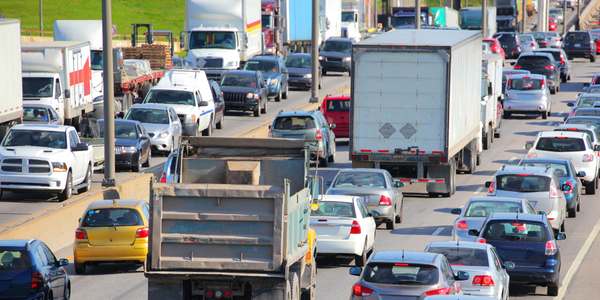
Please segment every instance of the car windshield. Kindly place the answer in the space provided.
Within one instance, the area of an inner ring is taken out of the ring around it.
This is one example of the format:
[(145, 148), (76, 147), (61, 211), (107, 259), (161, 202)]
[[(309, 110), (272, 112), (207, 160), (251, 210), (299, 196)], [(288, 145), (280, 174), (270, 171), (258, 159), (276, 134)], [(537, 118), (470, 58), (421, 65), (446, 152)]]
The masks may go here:
[(332, 187), (339, 188), (353, 188), (358, 187), (381, 188), (387, 188), (383, 174), (374, 172), (341, 172), (337, 177)]
[(465, 208), (465, 212), (464, 217), (487, 217), (491, 213), (521, 213), (523, 212), (521, 204), (517, 202), (493, 201), (473, 201)]
[(497, 185), (497, 189), (500, 190), (518, 192), (541, 192), (550, 190), (550, 185), (551, 181), (550, 177), (542, 176), (538, 176), (526, 174), (507, 174), (505, 175), (500, 175), (496, 177)]
[(319, 208), (317, 211), (311, 212), (311, 216), (323, 216), (340, 217), (344, 217), (355, 218), (356, 217), (353, 205), (352, 203), (341, 202), (325, 201), (319, 201)]
[[(115, 123), (114, 128), (115, 126), (115, 138), (124, 139), (136, 139), (138, 138), (138, 134), (135, 128), (134, 124)], [(101, 121), (98, 121), (100, 129), (100, 137), (104, 139), (104, 131), (103, 120), (99, 120)]]
[(544, 33), (538, 32), (532, 32), (531, 35), (532, 35), (536, 38), (534, 39), (541, 40), (546, 39), (546, 35)]
[(539, 162), (526, 162), (518, 165), (537, 167), (549, 167), (553, 168), (557, 176), (562, 177), (566, 177), (570, 176), (569, 167), (568, 165), (561, 163)]
[(464, 266), (489, 266), (487, 250), (483, 249), (477, 249), (460, 247), (432, 247), (428, 248), (428, 252), (435, 253), (443, 254), (447, 259), (451, 265)]
[(523, 35), (519, 36), (520, 41), (523, 42), (533, 42), (534, 40), (533, 36), (527, 35)]
[(587, 32), (574, 32), (570, 33), (567, 33), (565, 40), (567, 42), (588, 42), (590, 41), (589, 36)]
[(514, 221), (505, 221), (488, 223), (483, 231), (482, 237), (487, 240), (504, 240), (520, 242), (542, 242), (547, 241), (551, 238), (547, 233), (547, 228), (540, 223), (527, 222), (516, 220)]
[(315, 121), (312, 116), (287, 116), (281, 117), (276, 118), (272, 129), (279, 130), (307, 130), (316, 128)]
[(23, 97), (52, 97), (53, 89), (53, 78), (44, 78), (22, 77), (22, 83)]
[(162, 109), (146, 109), (136, 108), (134, 109), (130, 109), (125, 118), (127, 120), (131, 120), (138, 121), (142, 123), (165, 124), (169, 124), (169, 116), (167, 111)]
[(242, 75), (228, 74), (224, 76), (223, 77), (221, 81), (221, 86), (230, 86), (251, 87), (256, 88), (257, 86), (256, 77), (253, 75)]
[(144, 225), (143, 220), (140, 214), (136, 209), (126, 208), (102, 208), (100, 209), (93, 209), (88, 211), (85, 216), (83, 221), (82, 226), (87, 227), (97, 227), (120, 226), (139, 226)]
[(155, 103), (159, 104), (180, 105), (195, 105), (194, 95), (191, 91), (168, 90), (151, 90), (143, 103)]
[(558, 51), (553, 51), (539, 50), (541, 51), (536, 51), (534, 52), (539, 52), (548, 53), (552, 55), (556, 61), (560, 61), (561, 59), (561, 53)]
[(595, 102), (598, 101), (600, 102), (600, 97), (582, 97), (578, 99), (575, 106), (580, 107), (592, 107)]
[(350, 53), (352, 46), (353, 45), (349, 42), (331, 41), (326, 41), (323, 46), (322, 51), (325, 52), (335, 52)]
[(349, 99), (347, 100), (328, 100), (327, 103), (327, 112), (346, 112), (350, 110), (350, 101)]
[(23, 107), (23, 121), (43, 122), (47, 122), (49, 120), (47, 110), (43, 108), (35, 107)]
[(578, 117), (580, 118), (568, 118), (565, 122), (565, 124), (583, 124), (588, 125), (586, 124), (591, 124), (597, 127), (600, 127), (600, 118), (596, 117), (587, 117), (589, 118), (582, 117), (584, 118)]
[(21, 250), (6, 250), (0, 249), (0, 272), (7, 272), (27, 269), (31, 267), (30, 259), (27, 251)]
[(2, 146), (6, 147), (25, 146), (31, 146), (46, 147), (60, 149), (67, 149), (66, 136), (66, 132), (60, 132), (36, 130), (10, 130)]
[(211, 32), (201, 31), (203, 32), (196, 31), (192, 31), (190, 36), (189, 47), (190, 50), (197, 49), (213, 48), (228, 49), (236, 49), (236, 43), (233, 32)]
[(257, 71), (259, 71), (263, 73), (270, 74), (278, 73), (279, 72), (278, 68), (278, 64), (276, 61), (254, 60), (248, 60), (244, 66), (244, 70)]
[(402, 263), (375, 263), (371, 262), (366, 266), (363, 272), (363, 280), (367, 282), (381, 284), (414, 285), (432, 285), (438, 283), (438, 270), (435, 266), (418, 264)]
[(286, 67), (291, 68), (311, 68), (311, 58), (309, 57), (294, 57), (288, 56), (285, 62)]
[(492, 41), (485, 41), (485, 39), (482, 43), (489, 45), (491, 47), (495, 45), (496, 44)]
[(523, 78), (519, 78), (515, 79), (510, 79), (510, 83), (509, 85), (511, 90), (538, 90), (542, 89), (543, 86), (544, 88), (544, 83), (543, 79)]

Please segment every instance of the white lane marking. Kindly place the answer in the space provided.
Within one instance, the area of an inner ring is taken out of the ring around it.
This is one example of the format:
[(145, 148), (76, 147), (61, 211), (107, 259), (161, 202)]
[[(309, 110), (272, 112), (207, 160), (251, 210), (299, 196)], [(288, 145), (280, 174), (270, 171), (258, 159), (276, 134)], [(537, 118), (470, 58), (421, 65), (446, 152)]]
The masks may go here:
[(551, 121), (547, 123), (547, 126), (551, 126), (554, 122)]
[(516, 160), (518, 158), (514, 157), (511, 157), (508, 161), (508, 162), (512, 162)]
[(564, 112), (562, 111), (560, 111), (559, 114), (564, 114)]
[(478, 194), (482, 191), (483, 191), (484, 188), (483, 187), (479, 187), (474, 193), (474, 194)]
[(434, 231), (432, 235), (435, 236), (437, 236), (442, 230), (443, 232), (444, 227), (439, 227), (439, 228), (435, 230), (437, 231)]
[(600, 220), (599, 218), (596, 224), (574, 260), (562, 282), (562, 284), (558, 296), (553, 299), (556, 300), (562, 300), (567, 293), (568, 287), (574, 276), (577, 272), (591, 247), (597, 236), (600, 231)]

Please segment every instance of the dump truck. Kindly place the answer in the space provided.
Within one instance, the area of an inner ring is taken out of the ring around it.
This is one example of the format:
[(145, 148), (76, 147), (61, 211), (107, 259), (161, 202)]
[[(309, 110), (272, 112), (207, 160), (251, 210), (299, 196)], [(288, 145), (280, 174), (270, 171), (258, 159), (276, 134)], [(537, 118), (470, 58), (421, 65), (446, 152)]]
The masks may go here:
[(149, 251), (145, 266), (145, 275), (148, 279), (148, 299), (294, 299), (315, 299), (316, 266), (314, 256), (317, 252), (316, 236), (309, 224), (310, 212), (318, 197), (318, 179), (309, 175), (309, 152), (305, 141), (296, 139), (247, 139), (215, 137), (183, 137), (175, 160), (177, 183), (155, 183), (151, 189)]

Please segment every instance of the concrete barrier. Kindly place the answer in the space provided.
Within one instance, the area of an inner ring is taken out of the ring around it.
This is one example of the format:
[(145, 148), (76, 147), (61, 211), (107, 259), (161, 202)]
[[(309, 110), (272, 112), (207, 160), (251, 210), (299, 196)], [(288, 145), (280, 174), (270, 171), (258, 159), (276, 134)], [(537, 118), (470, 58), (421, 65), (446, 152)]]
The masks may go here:
[(596, 23), (598, 19), (598, 13), (600, 10), (600, 1), (596, 0), (591, 0), (587, 5), (584, 10), (580, 14), (580, 30), (590, 30)]
[(150, 193), (150, 184), (153, 179), (153, 174), (143, 174), (137, 174), (120, 180), (116, 188), (108, 188), (100, 187), (90, 191), (81, 195), (76, 195), (70, 200), (63, 202), (44, 210), (23, 218), (0, 228), (0, 239), (27, 239), (34, 238), (42, 240), (53, 249), (57, 250), (68, 246), (73, 243), (75, 230), (78, 226), (78, 222), (88, 205), (93, 201), (108, 199), (114, 199), (116, 194), (121, 199), (137, 199), (149, 201)]

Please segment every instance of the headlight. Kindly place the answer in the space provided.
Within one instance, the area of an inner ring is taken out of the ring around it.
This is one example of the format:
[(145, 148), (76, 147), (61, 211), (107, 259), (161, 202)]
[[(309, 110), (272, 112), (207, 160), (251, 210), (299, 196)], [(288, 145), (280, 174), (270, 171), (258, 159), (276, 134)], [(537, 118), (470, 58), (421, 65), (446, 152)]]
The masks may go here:
[(319, 56), (318, 58), (319, 60), (323, 60), (323, 56)]
[(53, 170), (55, 172), (65, 172), (67, 171), (67, 167), (66, 163), (62, 162), (52, 162)]
[(274, 54), (276, 52), (276, 48), (272, 47), (268, 47), (267, 49), (266, 47), (266, 52), (269, 53)]
[(186, 116), (186, 123), (196, 123), (196, 121), (197, 119), (195, 114), (190, 115)]
[(259, 98), (259, 94), (252, 93), (248, 93), (247, 96), (248, 99), (257, 99)]
[(312, 78), (312, 74), (306, 74), (302, 77), (306, 78), (310, 78), (308, 79)]
[(232, 62), (228, 62), (225, 66), (226, 67), (237, 67), (238, 65), (239, 64), (235, 61), (230, 61)]
[(351, 57), (345, 57), (345, 59), (343, 60), (347, 61), (351, 61)]
[[(125, 154), (129, 153), (133, 154), (137, 152), (137, 148), (133, 146), (129, 146), (131, 147), (122, 147), (122, 151), (121, 153)], [(117, 152), (116, 150), (115, 152)]]
[(279, 80), (277, 79), (279, 78), (273, 78), (275, 79), (271, 79), (268, 84), (270, 85), (277, 84)]
[(166, 137), (171, 133), (167, 130), (159, 132), (156, 136), (158, 138)]

